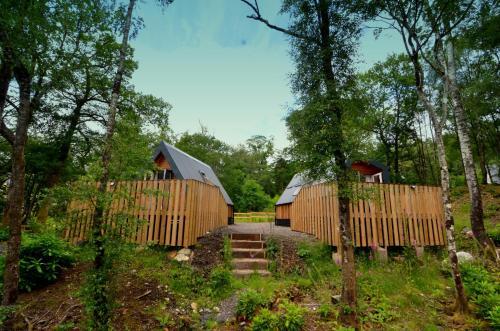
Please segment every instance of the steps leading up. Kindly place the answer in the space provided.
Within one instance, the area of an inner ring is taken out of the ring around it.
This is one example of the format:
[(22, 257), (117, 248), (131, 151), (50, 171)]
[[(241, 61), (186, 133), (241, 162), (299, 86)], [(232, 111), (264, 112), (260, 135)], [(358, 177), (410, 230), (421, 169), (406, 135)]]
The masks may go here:
[(231, 234), (231, 240), (236, 240), (255, 241), (262, 241), (262, 235), (260, 234), (246, 234), (238, 233), (235, 233)]
[(249, 276), (255, 273), (264, 276), (268, 276), (272, 274), (267, 269), (269, 262), (265, 257), (265, 244), (263, 240), (263, 236), (260, 234), (231, 234), (231, 239), (233, 272), (235, 276), (242, 277)]
[(233, 254), (232, 253), (233, 258), (265, 258), (265, 250), (261, 248), (262, 249), (248, 248), (232, 248)]
[(267, 270), (268, 263), (269, 263), (267, 259), (261, 258), (236, 258), (232, 260), (233, 267), (238, 270), (241, 269), (252, 269)]
[(271, 274), (269, 271), (265, 270), (261, 270), (243, 269), (236, 269), (238, 270), (233, 270), (233, 275), (241, 277), (250, 276), (256, 273), (262, 276), (270, 276)]
[(264, 243), (261, 241), (238, 240), (237, 240), (232, 240), (231, 242), (232, 248), (247, 248), (260, 249), (264, 248)]

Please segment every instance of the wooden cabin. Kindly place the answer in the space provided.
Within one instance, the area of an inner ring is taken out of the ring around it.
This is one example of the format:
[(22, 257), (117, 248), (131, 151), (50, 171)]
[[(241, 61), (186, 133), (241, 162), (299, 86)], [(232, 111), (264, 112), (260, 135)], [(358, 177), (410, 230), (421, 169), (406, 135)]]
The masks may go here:
[[(290, 219), (291, 207), (293, 202), (303, 186), (309, 184), (319, 183), (322, 181), (309, 181), (303, 176), (305, 175), (298, 173), (300, 174), (295, 174), (275, 205), (275, 224), (279, 226), (290, 226)], [(389, 183), (389, 172), (388, 167), (376, 161), (371, 160), (369, 161), (348, 161), (349, 166), (358, 173), (359, 181), (361, 182), (374, 183)]]
[(234, 204), (213, 170), (210, 166), (175, 147), (163, 141), (162, 140), (152, 156), (157, 168), (154, 179), (174, 179), (187, 180), (189, 179), (199, 181), (219, 188), (227, 205), (228, 215), (228, 224), (234, 224)]
[[(441, 246), (446, 244), (443, 207), (440, 202), (441, 198), (441, 188), (432, 186), (389, 184), (389, 174), (387, 168), (379, 163), (372, 161), (359, 161), (347, 163), (358, 173), (359, 180), (353, 183), (353, 189), (363, 194), (363, 199), (351, 199), (349, 207), (351, 233), (354, 247), (428, 246)], [(301, 174), (296, 174), (292, 179), (276, 204), (276, 225), (290, 226), (292, 230), (310, 234), (329, 245), (336, 246), (340, 245), (340, 230), (339, 207), (337, 197), (337, 183), (322, 180), (312, 181), (307, 179)]]

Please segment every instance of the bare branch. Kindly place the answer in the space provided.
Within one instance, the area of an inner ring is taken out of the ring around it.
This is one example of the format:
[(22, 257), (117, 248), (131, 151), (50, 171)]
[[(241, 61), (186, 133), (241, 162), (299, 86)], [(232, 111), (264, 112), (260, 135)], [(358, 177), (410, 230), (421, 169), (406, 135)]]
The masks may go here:
[(316, 44), (320, 44), (320, 40), (304, 35), (295, 32), (275, 25), (271, 23), (261, 15), (257, 0), (254, 1), (254, 4), (250, 3), (250, 1), (246, 0), (240, 0), (252, 9), (253, 14), (247, 16), (247, 18), (255, 20), (265, 24), (268, 27), (274, 30), (281, 32), (285, 34), (299, 39), (306, 40), (312, 42)]

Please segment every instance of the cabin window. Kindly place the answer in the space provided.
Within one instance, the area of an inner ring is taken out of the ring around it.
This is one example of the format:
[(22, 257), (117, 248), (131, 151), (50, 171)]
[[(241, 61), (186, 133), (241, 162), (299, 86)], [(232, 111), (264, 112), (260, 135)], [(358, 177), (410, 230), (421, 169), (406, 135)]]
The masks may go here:
[(164, 169), (162, 170), (156, 171), (156, 174), (155, 178), (159, 180), (167, 180), (174, 179), (174, 175), (172, 170)]

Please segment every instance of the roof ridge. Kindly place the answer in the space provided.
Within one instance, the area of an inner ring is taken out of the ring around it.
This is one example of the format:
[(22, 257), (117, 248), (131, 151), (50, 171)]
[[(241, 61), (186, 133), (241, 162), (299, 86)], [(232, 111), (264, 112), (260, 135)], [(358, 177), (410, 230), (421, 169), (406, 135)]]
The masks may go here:
[(170, 144), (163, 141), (161, 142), (167, 146), (172, 148), (191, 159), (196, 161), (208, 167), (213, 170), (211, 166), (196, 158), (192, 156), (181, 150), (173, 145)]

